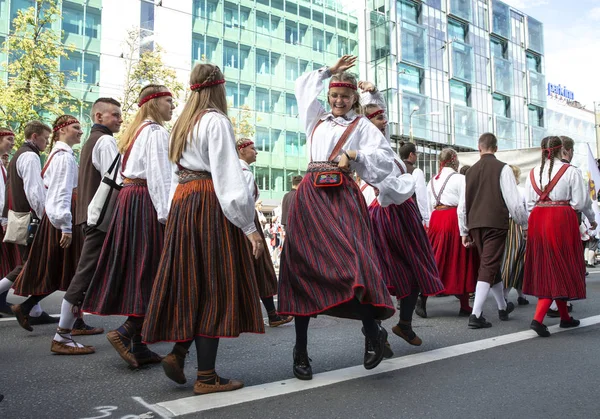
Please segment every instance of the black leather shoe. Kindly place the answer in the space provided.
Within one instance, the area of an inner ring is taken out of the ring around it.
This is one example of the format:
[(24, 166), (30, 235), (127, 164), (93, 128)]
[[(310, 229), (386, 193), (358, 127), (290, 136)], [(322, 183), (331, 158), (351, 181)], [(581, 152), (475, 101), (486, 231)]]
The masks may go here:
[(294, 346), (293, 355), (293, 362), (294, 360), (293, 368), (293, 372), (295, 377), (301, 380), (309, 380), (313, 379), (312, 368), (310, 364), (311, 359), (308, 357), (308, 353), (305, 351), (303, 352), (297, 351)]
[[(394, 355), (394, 353), (388, 341), (386, 340), (385, 344), (384, 353), (384, 358), (387, 359), (392, 358)], [(366, 336), (365, 331), (363, 326), (361, 329), (363, 336)], [(377, 321), (379, 325), (381, 325), (381, 321)]]
[(528, 305), (529, 303), (529, 302), (526, 298), (522, 297), (518, 297), (517, 301), (518, 305)]
[(561, 320), (559, 328), (568, 328), (577, 327), (580, 325), (580, 321), (575, 319), (572, 317), (570, 317), (570, 319), (566, 321), (565, 320)]
[(475, 329), (488, 328), (492, 327), (492, 324), (487, 321), (483, 316), (484, 315), (480, 315), (480, 317), (477, 317), (473, 314), (471, 314), (469, 318), (468, 328)]
[(55, 324), (59, 322), (59, 318), (57, 317), (50, 316), (47, 312), (43, 311), (41, 315), (37, 317), (29, 316), (29, 324), (33, 326), (34, 325)]
[(532, 320), (530, 327), (533, 330), (541, 337), (550, 337), (551, 335), (547, 327), (543, 324), (535, 320)]
[(415, 310), (415, 314), (422, 318), (427, 318), (426, 303), (426, 297), (419, 295), (416, 305)]
[(558, 310), (554, 310), (550, 309), (547, 312), (547, 317), (553, 318), (557, 318), (560, 317)]
[(514, 307), (514, 303), (508, 301), (506, 309), (502, 310), (498, 310), (499, 318), (501, 321), (505, 321), (509, 320), (509, 314), (514, 311), (515, 305)]
[(368, 370), (372, 369), (378, 366), (382, 360), (384, 355), (385, 349), (385, 342), (387, 341), (388, 333), (384, 328), (380, 326), (378, 335), (376, 338), (372, 338), (366, 337), (365, 340), (364, 367)]

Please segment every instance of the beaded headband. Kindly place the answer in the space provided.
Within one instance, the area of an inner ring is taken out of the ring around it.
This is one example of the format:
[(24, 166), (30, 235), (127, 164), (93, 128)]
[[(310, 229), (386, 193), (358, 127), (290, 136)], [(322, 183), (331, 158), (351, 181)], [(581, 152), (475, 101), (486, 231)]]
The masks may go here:
[(562, 149), (563, 148), (562, 144), (554, 147), (541, 149), (544, 151), (545, 151), (548, 159), (551, 158), (552, 155), (554, 150), (558, 149)]
[(172, 93), (170, 92), (159, 92), (147, 96), (140, 100), (138, 104), (138, 107), (140, 107), (149, 101), (153, 99), (161, 97), (168, 96), (172, 97)]
[(9, 136), (15, 136), (15, 134), (11, 131), (0, 131), (0, 137)]
[(61, 129), (73, 124), (79, 124), (80, 122), (76, 119), (71, 119), (53, 128), (53, 132), (56, 132), (60, 130)]
[(337, 82), (333, 82), (329, 84), (329, 88), (338, 87), (349, 88), (355, 90), (357, 90), (357, 86), (351, 83)]
[(226, 83), (225, 79), (221, 79), (219, 80), (218, 80), (196, 84), (191, 85), (190, 88), (192, 91), (196, 91), (201, 89), (204, 88), (222, 84)]
[(369, 119), (375, 118), (374, 117), (385, 113), (385, 110), (381, 109), (365, 116)]
[(254, 145), (254, 142), (249, 140), (250, 141), (246, 141), (237, 146), (238, 150), (240, 150), (252, 145)]

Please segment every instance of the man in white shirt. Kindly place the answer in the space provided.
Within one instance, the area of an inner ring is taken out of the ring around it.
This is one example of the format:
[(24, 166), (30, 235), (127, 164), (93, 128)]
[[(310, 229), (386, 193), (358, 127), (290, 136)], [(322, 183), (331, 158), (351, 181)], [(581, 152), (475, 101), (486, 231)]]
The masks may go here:
[(429, 216), (430, 218), (427, 202), (427, 188), (423, 171), (415, 166), (418, 158), (415, 143), (401, 143), (400, 156), (407, 168), (408, 173), (412, 175), (415, 179), (416, 184), (415, 191), (415, 196), (424, 226), (429, 226)]

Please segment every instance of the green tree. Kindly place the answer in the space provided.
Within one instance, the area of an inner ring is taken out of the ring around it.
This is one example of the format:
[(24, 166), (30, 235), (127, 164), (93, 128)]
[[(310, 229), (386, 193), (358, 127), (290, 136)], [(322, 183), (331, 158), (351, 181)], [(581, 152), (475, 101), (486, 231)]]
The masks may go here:
[(242, 105), (238, 110), (238, 116), (229, 117), (233, 126), (236, 139), (243, 138), (252, 138), (255, 133), (255, 126), (254, 122), (251, 108), (247, 105)]
[(183, 84), (177, 80), (177, 73), (171, 68), (166, 67), (162, 59), (162, 54), (164, 51), (158, 44), (153, 48), (143, 48), (139, 47), (143, 44), (143, 31), (138, 28), (129, 29), (124, 43), (125, 75), (123, 95), (121, 100), (124, 123), (121, 131), (122, 133), (133, 117), (138, 109), (137, 105), (138, 97), (142, 87), (147, 84), (161, 84), (167, 86), (173, 95), (174, 101), (177, 101), (184, 90)]
[(75, 108), (79, 102), (65, 87), (65, 74), (60, 71), (59, 60), (68, 56), (68, 52), (74, 50), (74, 46), (65, 46), (61, 40), (62, 33), (53, 29), (52, 25), (60, 19), (61, 15), (57, 0), (35, 0), (34, 6), (24, 10), (19, 10), (12, 24), (10, 33), (2, 46), (3, 52), (9, 56), (8, 63), (3, 64), (4, 70), (8, 74), (7, 81), (0, 76), (0, 124), (9, 126), (15, 131), (17, 148), (23, 141), (23, 131), (27, 122), (36, 119), (47, 120)]

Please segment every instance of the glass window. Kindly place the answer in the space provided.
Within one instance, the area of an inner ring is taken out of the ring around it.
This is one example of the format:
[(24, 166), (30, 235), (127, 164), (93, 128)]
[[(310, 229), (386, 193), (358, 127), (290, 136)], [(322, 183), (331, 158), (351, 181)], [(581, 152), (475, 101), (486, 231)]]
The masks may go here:
[(152, 31), (154, 30), (154, 3), (150, 2), (142, 1), (141, 3), (140, 26), (140, 28), (145, 29)]
[(539, 53), (543, 54), (544, 50), (543, 45), (543, 27), (542, 23), (530, 17), (527, 18), (528, 38), (528, 48)]
[(324, 52), (324, 34), (321, 30), (313, 28), (312, 32), (313, 34), (313, 50), (319, 52)]
[(398, 63), (398, 82), (400, 87), (403, 91), (407, 91), (415, 93), (421, 93), (422, 91), (423, 70), (403, 63)]
[(454, 19), (448, 18), (448, 41), (457, 40), (464, 42), (466, 42), (467, 32), (467, 26), (464, 24)]
[(497, 34), (509, 40), (511, 36), (511, 32), (510, 11), (509, 6), (497, 0), (494, 0), (492, 3), (493, 8), (492, 13), (492, 31)]
[[(268, 152), (272, 152), (272, 144), (270, 134), (268, 128), (257, 127), (255, 134), (255, 146), (258, 151)], [(264, 189), (263, 187), (259, 189)]]
[(497, 57), (505, 59), (508, 59), (508, 43), (505, 41), (494, 37), (490, 37), (490, 41), (492, 57)]
[(402, 24), (401, 40), (402, 52), (402, 60), (406, 61), (425, 67), (425, 58), (427, 54), (426, 47), (426, 35), (425, 28), (420, 26), (403, 21)]
[(398, 0), (397, 6), (398, 20), (404, 20), (409, 21), (415, 23), (419, 23), (419, 18), (420, 12), (418, 4), (411, 0)]
[(64, 3), (62, 11), (62, 28), (65, 32), (78, 35), (82, 35), (82, 30), (83, 10), (78, 8), (72, 7)]
[(544, 127), (544, 109), (538, 106), (533, 105), (529, 105), (528, 108), (529, 123), (531, 126), (540, 127)]
[(206, 19), (214, 19), (215, 17), (218, 1), (219, 0), (194, 0), (193, 5), (193, 15), (196, 17), (200, 17)]
[(477, 149), (477, 141), (480, 134), (478, 130), (477, 117), (477, 113), (473, 108), (457, 105), (453, 105), (454, 121), (454, 135), (455, 145), (459, 145), (469, 147), (473, 149)]
[(271, 168), (271, 182), (269, 190), (272, 192), (284, 192), (285, 180), (284, 169)]
[(299, 155), (298, 138), (298, 133), (296, 132), (286, 132), (285, 155), (290, 156), (295, 156)]
[(371, 37), (372, 59), (377, 60), (385, 57), (390, 54), (390, 30), (385, 15), (375, 12), (371, 12)]
[(471, 0), (449, 0), (449, 12), (456, 16), (465, 20), (466, 21), (471, 22), (472, 17)]
[(529, 52), (526, 53), (527, 63), (527, 69), (531, 71), (534, 71), (538, 73), (542, 73), (542, 68), (541, 64), (542, 60), (541, 61), (541, 56)]
[(511, 62), (507, 60), (497, 57), (493, 57), (493, 88), (494, 92), (502, 93), (508, 95), (512, 95), (513, 91), (513, 67)]
[(299, 40), (297, 23), (292, 21), (286, 20), (285, 27), (285, 42), (289, 44), (294, 44), (294, 45), (299, 43)]
[(255, 166), (255, 179), (257, 183), (260, 190), (267, 191), (270, 189), (270, 179), (269, 168), (265, 167)]
[(450, 80), (450, 95), (452, 103), (464, 106), (470, 106), (470, 102), (471, 88), (468, 84), (454, 80)]
[(286, 60), (286, 80), (295, 82), (299, 75), (298, 70), (298, 66), (297, 59), (287, 57)]
[(266, 14), (257, 11), (256, 16), (256, 32), (260, 34), (266, 35), (270, 35), (271, 31), (270, 30), (270, 25), (269, 16)]
[(438, 9), (436, 10), (441, 10), (442, 2), (442, 0), (424, 0), (424, 4), (425, 3), (433, 8)]
[(69, 51), (67, 57), (60, 57), (60, 69), (65, 75), (65, 80), (70, 81), (79, 81), (82, 74), (82, 56), (80, 52), (76, 51)]
[(263, 88), (258, 88), (257, 86), (255, 93), (255, 107), (256, 111), (261, 112), (271, 112), (272, 110), (270, 103), (270, 94), (268, 90)]
[(257, 49), (256, 54), (256, 70), (257, 74), (266, 75), (274, 75), (274, 69), (271, 65), (271, 62), (268, 51), (260, 50)]
[[(429, 100), (426, 96), (419, 95), (414, 93), (402, 92), (402, 114), (403, 132), (410, 134), (411, 126), (412, 124), (413, 137), (428, 139), (429, 132), (428, 131), (429, 121), (433, 116), (429, 114), (429, 108), (428, 104)], [(418, 107), (418, 110), (414, 110)]]
[(510, 98), (499, 94), (493, 94), (493, 114), (498, 115), (508, 118), (510, 118)]
[(203, 60), (212, 61), (217, 45), (217, 38), (205, 37), (201, 35), (194, 34), (192, 42), (192, 58), (194, 62)]
[(294, 94), (286, 93), (286, 114), (287, 116), (296, 117), (298, 116), (298, 107), (295, 95)]
[(534, 72), (528, 70), (529, 90), (529, 103), (540, 106), (545, 106), (546, 102), (546, 98), (547, 88), (544, 75)]
[(473, 59), (474, 61), (472, 46), (456, 41), (451, 44), (451, 60), (452, 78), (471, 83), (473, 80), (474, 75), (473, 66), (474, 68)]
[(83, 82), (90, 84), (95, 84), (99, 82), (100, 60), (99, 56), (91, 54), (85, 54), (84, 59), (84, 73)]
[(498, 140), (498, 148), (501, 150), (513, 149), (517, 146), (516, 142), (515, 125), (515, 121), (498, 115), (495, 115), (495, 133)]
[(345, 37), (339, 36), (338, 37), (338, 56), (342, 56), (347, 54), (349, 53), (348, 46), (348, 41)]

